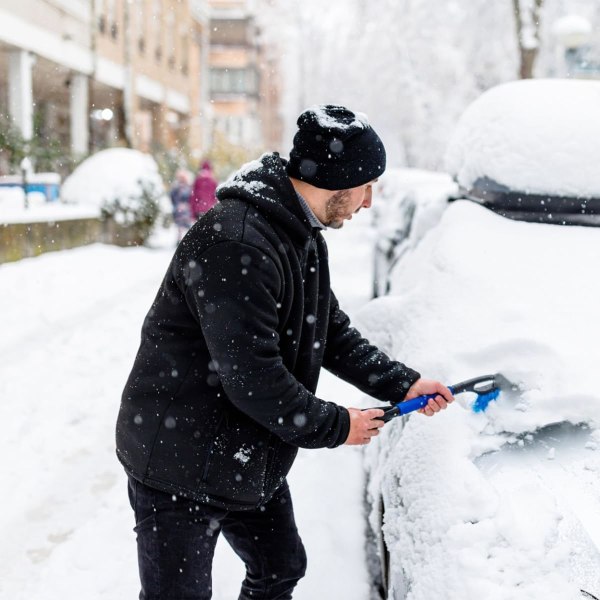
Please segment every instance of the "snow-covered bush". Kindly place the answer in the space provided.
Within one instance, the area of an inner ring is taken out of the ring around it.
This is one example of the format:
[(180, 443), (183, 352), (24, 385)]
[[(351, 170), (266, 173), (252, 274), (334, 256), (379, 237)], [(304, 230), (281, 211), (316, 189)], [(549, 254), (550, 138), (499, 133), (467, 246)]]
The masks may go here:
[(160, 213), (170, 211), (169, 203), (165, 201), (165, 188), (156, 162), (151, 156), (135, 150), (122, 148), (114, 148), (101, 151), (84, 161), (65, 182), (61, 191), (61, 199), (66, 203), (92, 204), (98, 207), (99, 214), (106, 218), (112, 218), (120, 225), (134, 230), (134, 236), (138, 242), (143, 243), (148, 237)]
[(113, 218), (121, 226), (133, 228), (135, 232), (135, 238), (142, 242), (148, 238), (160, 212), (160, 201), (161, 192), (154, 186), (146, 181), (138, 180), (139, 186), (139, 194), (123, 197), (116, 197), (111, 201), (105, 202), (101, 208), (101, 213), (104, 218)]

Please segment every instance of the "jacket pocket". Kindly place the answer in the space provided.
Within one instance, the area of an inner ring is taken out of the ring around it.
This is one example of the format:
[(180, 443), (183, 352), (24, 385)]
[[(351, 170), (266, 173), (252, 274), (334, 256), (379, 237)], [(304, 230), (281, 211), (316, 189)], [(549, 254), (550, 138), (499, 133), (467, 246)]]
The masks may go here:
[(222, 415), (216, 428), (212, 443), (208, 452), (201, 477), (205, 492), (237, 502), (258, 504), (264, 497), (265, 479), (266, 475), (270, 436), (268, 431), (241, 413)]

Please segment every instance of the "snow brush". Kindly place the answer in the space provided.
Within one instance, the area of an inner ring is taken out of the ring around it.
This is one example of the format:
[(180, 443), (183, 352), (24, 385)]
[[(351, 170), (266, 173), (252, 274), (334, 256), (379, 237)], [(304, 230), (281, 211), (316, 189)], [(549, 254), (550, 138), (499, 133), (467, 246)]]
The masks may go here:
[[(498, 373), (493, 375), (487, 375), (481, 376), (464, 381), (447, 387), (453, 395), (469, 392), (474, 392), (477, 396), (472, 406), (472, 410), (477, 413), (485, 411), (490, 402), (497, 399), (501, 391), (514, 391), (518, 388), (501, 374)], [(398, 416), (405, 415), (425, 407), (429, 400), (441, 394), (425, 394), (410, 400), (399, 402), (390, 408), (386, 409), (382, 417), (377, 417), (377, 419), (386, 422)]]

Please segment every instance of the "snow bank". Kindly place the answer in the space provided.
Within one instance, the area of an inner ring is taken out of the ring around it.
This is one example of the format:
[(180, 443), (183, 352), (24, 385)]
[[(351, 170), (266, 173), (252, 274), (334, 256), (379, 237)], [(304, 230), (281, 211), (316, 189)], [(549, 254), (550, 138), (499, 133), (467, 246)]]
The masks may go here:
[(155, 160), (149, 155), (136, 150), (124, 148), (111, 148), (99, 152), (82, 162), (65, 181), (61, 190), (61, 198), (64, 202), (91, 205), (101, 208), (105, 203), (109, 203), (118, 198), (124, 200), (140, 197), (143, 185), (162, 194), (164, 190), (164, 184), (158, 170), (158, 166)]
[(46, 221), (59, 221), (63, 220), (98, 217), (99, 209), (95, 207), (86, 205), (69, 205), (59, 202), (47, 202), (44, 193), (36, 192), (28, 192), (28, 209), (25, 208), (24, 193), (21, 188), (6, 188), (0, 190), (0, 223), (4, 224), (17, 223), (28, 223)]
[(496, 87), (482, 94), (462, 115), (449, 145), (446, 157), (447, 170), (456, 176), (460, 185), (469, 191), (477, 179), (486, 176), (514, 190), (531, 193), (545, 193), (579, 197), (600, 197), (600, 146), (597, 141), (600, 137), (600, 82), (567, 80), (527, 80), (507, 83)]
[[(432, 419), (413, 414), (403, 428), (399, 422), (390, 423), (366, 453), (371, 475), (370, 492), (375, 498), (381, 489), (386, 505), (384, 530), (394, 573), (408, 573), (412, 582), (407, 598), (417, 600), (436, 598), (496, 600), (542, 598), (561, 600), (580, 597), (577, 582), (570, 581), (568, 564), (574, 552), (571, 535), (564, 529), (566, 510), (526, 467), (520, 479), (508, 478), (503, 492), (492, 484), (477, 465), (478, 457), (507, 443), (522, 444), (524, 434), (561, 421), (590, 424), (590, 440), (600, 439), (600, 394), (597, 383), (597, 342), (600, 332), (596, 309), (600, 304), (600, 283), (595, 275), (600, 259), (600, 229), (523, 223), (505, 219), (473, 203), (458, 201), (446, 209), (438, 226), (431, 230), (392, 273), (392, 295), (371, 302), (359, 315), (357, 323), (362, 332), (426, 376), (452, 383), (486, 373), (502, 372), (520, 387), (521, 393), (514, 398), (504, 393), (484, 413), (474, 414), (470, 407), (471, 399), (461, 395), (448, 410)], [(586, 456), (573, 466), (580, 478), (587, 477), (589, 492), (600, 502), (596, 484), (600, 466), (600, 454), (592, 441), (579, 449)], [(549, 447), (547, 459), (556, 458)], [(596, 516), (593, 527), (600, 527)]]
[[(579, 39), (589, 36), (593, 30), (591, 23), (586, 18), (579, 15), (571, 14), (558, 19), (554, 24), (552, 28), (553, 34), (560, 40), (575, 37), (579, 42)], [(581, 41), (578, 45), (577, 46), (581, 45)]]
[(102, 207), (119, 198), (122, 205), (135, 208), (144, 189), (158, 199), (161, 212), (171, 214), (171, 204), (165, 193), (164, 185), (155, 160), (149, 155), (128, 148), (113, 148), (98, 152), (81, 163), (65, 181), (61, 189), (61, 202), (47, 202), (43, 194), (38, 192), (28, 193), (29, 209), (24, 208), (23, 190), (16, 188), (0, 189), (0, 223), (22, 223), (100, 217)]

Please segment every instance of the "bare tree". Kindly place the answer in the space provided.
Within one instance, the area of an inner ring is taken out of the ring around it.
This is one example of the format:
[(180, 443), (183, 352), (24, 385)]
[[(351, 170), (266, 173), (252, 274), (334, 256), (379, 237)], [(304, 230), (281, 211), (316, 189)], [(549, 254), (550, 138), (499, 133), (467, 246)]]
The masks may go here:
[(285, 138), (291, 139), (296, 130), (295, 123), (299, 111), (312, 104), (330, 102), (344, 104), (368, 114), (376, 130), (384, 132), (389, 164), (435, 169), (442, 168), (444, 150), (458, 118), (466, 106), (483, 91), (503, 81), (514, 79), (519, 62), (517, 46), (514, 42), (514, 18), (511, 2), (491, 2), (487, 0), (471, 0), (467, 3), (426, 0), (309, 0), (291, 4), (284, 0), (275, 0), (274, 5), (278, 10), (263, 11), (262, 20), (268, 19), (264, 33), (279, 42), (285, 86), (283, 97), (286, 133)]
[(513, 0), (513, 9), (515, 17), (515, 21), (520, 59), (519, 76), (523, 79), (533, 78), (533, 68), (539, 51), (540, 31), (540, 14), (544, 0)]

